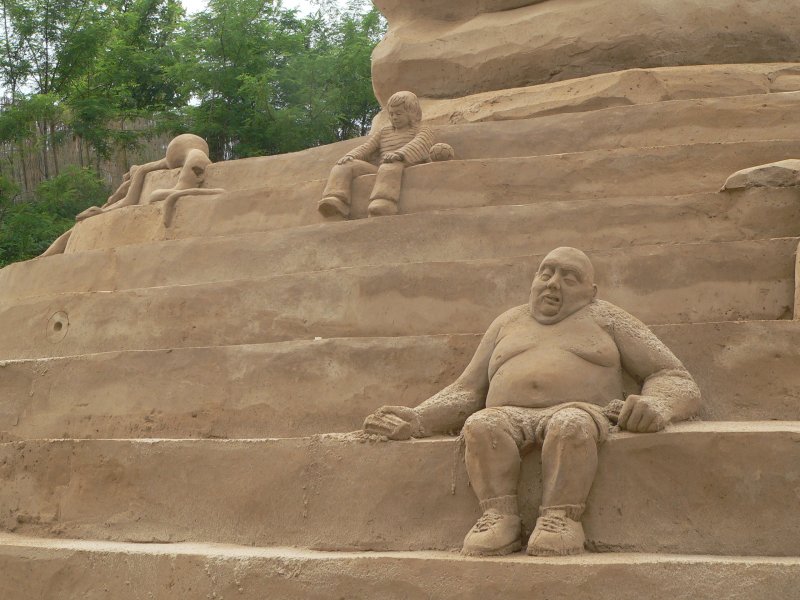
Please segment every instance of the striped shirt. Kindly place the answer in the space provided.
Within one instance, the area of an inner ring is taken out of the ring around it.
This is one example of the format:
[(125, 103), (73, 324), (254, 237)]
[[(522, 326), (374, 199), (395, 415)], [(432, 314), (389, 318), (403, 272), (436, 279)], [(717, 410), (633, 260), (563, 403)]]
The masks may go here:
[(377, 154), (382, 161), (387, 154), (395, 152), (402, 155), (405, 162), (412, 165), (430, 161), (429, 152), (433, 142), (433, 135), (430, 128), (418, 125), (397, 131), (392, 125), (381, 128), (376, 133), (373, 129), (365, 143), (346, 154), (355, 159), (368, 161)]

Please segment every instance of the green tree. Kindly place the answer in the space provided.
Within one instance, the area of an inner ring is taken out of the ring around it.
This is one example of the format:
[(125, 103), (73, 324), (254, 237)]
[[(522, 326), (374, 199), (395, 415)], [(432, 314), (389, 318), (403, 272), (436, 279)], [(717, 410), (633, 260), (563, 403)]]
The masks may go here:
[(362, 3), (356, 1), (345, 11), (334, 10), (334, 5), (321, 6), (315, 15), (301, 19), (293, 12), (267, 0), (211, 0), (206, 10), (190, 18), (181, 41), (182, 73), (195, 100), (187, 109), (186, 128), (206, 138), (216, 159), (289, 152), (362, 134), (379, 108), (372, 94), (370, 75), (370, 53), (385, 29), (377, 10), (362, 11)]
[(21, 260), (25, 260), (40, 255), (59, 236), (74, 225), (74, 215), (90, 206), (103, 203), (109, 190), (93, 170), (68, 167), (58, 176), (42, 183), (36, 190), (33, 200), (19, 202), (18, 187), (6, 178), (0, 176), (0, 266)]

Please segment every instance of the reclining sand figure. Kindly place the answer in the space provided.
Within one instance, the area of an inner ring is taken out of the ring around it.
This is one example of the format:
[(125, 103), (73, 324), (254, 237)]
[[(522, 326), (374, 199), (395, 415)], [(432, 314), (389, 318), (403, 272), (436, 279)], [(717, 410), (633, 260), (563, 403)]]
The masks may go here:
[[(329, 217), (339, 214), (347, 218), (350, 213), (351, 186), (353, 179), (362, 175), (377, 174), (377, 178), (371, 194), (368, 210), (370, 216), (382, 216), (396, 214), (403, 172), (406, 167), (428, 162), (433, 141), (433, 134), (429, 128), (421, 126), (422, 113), (418, 99), (413, 93), (405, 91), (392, 95), (386, 105), (391, 125), (372, 131), (367, 141), (342, 157), (332, 169), (322, 198), (318, 203), (318, 209), (324, 216)], [(368, 161), (376, 159), (380, 160), (380, 167)]]
[[(521, 523), (516, 495), (522, 457), (535, 446), (541, 447), (543, 490), (540, 513), (526, 550), (530, 555), (565, 555), (583, 552), (585, 537), (580, 519), (598, 466), (597, 447), (607, 436), (612, 421), (631, 432), (657, 432), (671, 422), (687, 419), (696, 413), (700, 404), (700, 391), (683, 365), (645, 325), (615, 305), (595, 299), (594, 269), (586, 254), (573, 248), (556, 248), (544, 258), (534, 279), (528, 304), (510, 309), (492, 322), (466, 369), (457, 381), (415, 408), (384, 406), (365, 419), (364, 430), (398, 440), (462, 430), (466, 445), (466, 464), (470, 482), (484, 513), (465, 537), (462, 553), (470, 555), (502, 555), (521, 549)], [(623, 369), (643, 384), (640, 394), (623, 398)]]
[[(175, 137), (169, 144), (164, 158), (140, 166), (134, 165), (124, 176), (121, 184), (102, 207), (93, 206), (88, 208), (76, 216), (76, 222), (107, 212), (128, 206), (149, 204), (158, 201), (166, 200), (164, 215), (164, 226), (169, 227), (174, 210), (174, 203), (179, 197), (187, 195), (207, 195), (224, 193), (224, 189), (202, 188), (207, 166), (213, 163), (208, 157), (209, 149), (205, 139), (192, 134), (183, 134)], [(153, 171), (181, 168), (177, 184), (173, 188), (166, 190), (156, 190), (144, 197), (142, 193), (146, 176)], [(55, 240), (41, 257), (63, 253), (73, 230), (70, 229)]]

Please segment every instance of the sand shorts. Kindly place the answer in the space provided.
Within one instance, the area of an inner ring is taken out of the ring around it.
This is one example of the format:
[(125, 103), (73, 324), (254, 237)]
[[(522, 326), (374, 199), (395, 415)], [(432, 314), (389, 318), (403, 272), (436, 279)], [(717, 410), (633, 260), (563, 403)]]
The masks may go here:
[(577, 409), (589, 415), (596, 425), (598, 434), (598, 442), (602, 443), (607, 438), (611, 425), (609, 418), (603, 413), (603, 408), (592, 404), (573, 402), (545, 408), (528, 408), (512, 406), (494, 407), (485, 408), (473, 414), (468, 420), (477, 420), (486, 421), (508, 433), (514, 440), (521, 453), (527, 452), (538, 446), (542, 445), (550, 419), (556, 414), (567, 409)]

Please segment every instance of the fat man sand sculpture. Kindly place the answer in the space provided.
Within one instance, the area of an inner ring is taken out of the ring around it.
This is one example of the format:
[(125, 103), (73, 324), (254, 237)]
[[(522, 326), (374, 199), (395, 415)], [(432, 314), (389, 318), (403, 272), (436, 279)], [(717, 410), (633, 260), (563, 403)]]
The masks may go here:
[[(90, 207), (76, 216), (78, 222), (109, 211), (129, 206), (165, 201), (164, 212), (164, 226), (169, 227), (173, 216), (175, 203), (180, 197), (188, 195), (217, 195), (223, 193), (225, 189), (213, 188), (202, 188), (207, 167), (213, 162), (208, 158), (209, 150), (207, 143), (203, 138), (193, 134), (183, 134), (177, 136), (168, 144), (164, 158), (142, 165), (134, 165), (124, 176), (121, 184), (102, 207)], [(181, 168), (177, 184), (173, 188), (155, 190), (143, 198), (142, 194), (146, 176), (153, 171)], [(63, 253), (72, 232), (71, 228), (57, 239), (41, 256), (46, 256)]]
[[(433, 134), (429, 128), (421, 126), (422, 112), (416, 95), (411, 92), (403, 91), (392, 95), (387, 102), (387, 110), (391, 125), (372, 130), (367, 141), (342, 157), (332, 169), (322, 198), (318, 203), (318, 209), (324, 216), (329, 217), (339, 214), (347, 218), (350, 213), (351, 185), (354, 178), (362, 175), (377, 174), (377, 178), (371, 194), (368, 210), (370, 216), (396, 215), (403, 173), (406, 167), (428, 162), (433, 144)], [(376, 157), (380, 162), (379, 167), (369, 161)]]
[[(565, 555), (582, 553), (585, 539), (581, 519), (597, 468), (597, 446), (606, 438), (612, 422), (631, 432), (657, 432), (671, 422), (694, 416), (700, 405), (700, 391), (691, 376), (669, 349), (639, 320), (608, 302), (597, 300), (593, 266), (585, 253), (573, 248), (559, 248), (546, 255), (534, 278), (528, 304), (510, 309), (492, 322), (467, 368), (457, 381), (415, 408), (384, 406), (365, 419), (364, 430), (398, 440), (454, 431), (463, 426), (468, 475), (484, 513), (465, 537), (462, 553), (470, 555), (503, 555), (521, 549), (521, 523), (516, 496), (522, 456), (535, 446), (541, 446), (543, 493), (539, 517), (526, 549), (530, 555)], [(642, 383), (641, 393), (623, 400), (623, 369)]]

